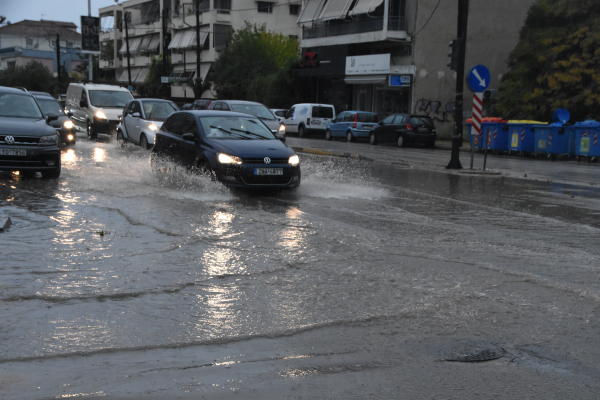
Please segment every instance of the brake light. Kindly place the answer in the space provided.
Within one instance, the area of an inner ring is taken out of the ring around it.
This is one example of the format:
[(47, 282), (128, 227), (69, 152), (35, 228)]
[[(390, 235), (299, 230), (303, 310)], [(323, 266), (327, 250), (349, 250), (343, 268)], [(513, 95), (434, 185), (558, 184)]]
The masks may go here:
[(310, 118), (307, 118), (307, 125), (310, 125)]
[(207, 110), (209, 106), (210, 106), (211, 102), (212, 101), (208, 101), (206, 106)]
[(411, 123), (407, 124), (406, 129), (409, 131), (413, 131), (413, 128), (411, 124), (409, 124)]
[(357, 122), (358, 114), (355, 114), (354, 122), (353, 124), (353, 128), (357, 128)]
[(436, 133), (436, 129), (435, 126), (432, 126), (432, 133)]

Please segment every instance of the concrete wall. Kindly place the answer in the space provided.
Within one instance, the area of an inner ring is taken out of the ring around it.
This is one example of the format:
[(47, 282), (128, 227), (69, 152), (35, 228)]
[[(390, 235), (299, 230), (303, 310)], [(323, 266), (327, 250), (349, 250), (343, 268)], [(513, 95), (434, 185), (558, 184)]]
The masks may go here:
[[(442, 137), (451, 134), (453, 117), (451, 112), (454, 104), (456, 80), (455, 71), (450, 70), (446, 65), (450, 60), (447, 55), (451, 50), (447, 44), (457, 36), (458, 0), (443, 0), (424, 29), (419, 32), (431, 15), (438, 1), (434, 0), (420, 0), (416, 5), (416, 26), (413, 51), (413, 57), (416, 68), (413, 90), (413, 112), (429, 114), (436, 120), (436, 127)], [(498, 89), (501, 77), (509, 69), (506, 63), (509, 54), (518, 42), (519, 33), (530, 7), (537, 0), (480, 0), (470, 2), (465, 73), (473, 66), (480, 64), (487, 66), (491, 73), (491, 82), (489, 89)], [(472, 93), (465, 83), (464, 108), (468, 118), (472, 107)]]

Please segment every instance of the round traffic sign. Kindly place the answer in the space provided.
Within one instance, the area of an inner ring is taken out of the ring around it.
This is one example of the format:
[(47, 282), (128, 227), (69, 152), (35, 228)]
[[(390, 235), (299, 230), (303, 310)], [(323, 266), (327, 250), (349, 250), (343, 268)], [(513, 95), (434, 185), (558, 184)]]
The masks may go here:
[(468, 79), (469, 85), (472, 91), (477, 92), (482, 92), (487, 89), (490, 83), (491, 76), (488, 68), (483, 65), (475, 65), (469, 72)]

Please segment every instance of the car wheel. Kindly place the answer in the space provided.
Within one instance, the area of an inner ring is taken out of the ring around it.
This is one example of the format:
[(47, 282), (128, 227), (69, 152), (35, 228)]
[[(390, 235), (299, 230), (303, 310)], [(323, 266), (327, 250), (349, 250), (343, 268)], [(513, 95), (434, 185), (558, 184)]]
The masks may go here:
[(353, 135), (351, 131), (348, 131), (346, 136), (347, 140), (347, 142), (353, 142), (355, 141), (355, 137)]
[(375, 145), (377, 144), (377, 140), (375, 134), (371, 133), (369, 136), (369, 142), (371, 145)]
[(328, 128), (325, 133), (325, 139), (329, 141), (332, 140), (332, 135), (330, 130)]
[(140, 147), (145, 150), (149, 148), (148, 142), (146, 137), (143, 133), (140, 138)]
[(46, 171), (42, 171), (41, 174), (43, 179), (57, 179), (59, 178), (61, 173), (61, 169), (60, 160), (59, 161), (59, 165), (57, 169), (53, 170)]
[(301, 124), (298, 128), (298, 137), (300, 138), (304, 138), (306, 136), (305, 127), (302, 125)]
[(96, 140), (97, 138), (97, 133), (95, 129), (91, 123), (89, 121), (87, 124), (87, 131), (88, 139), (91, 140)]
[(216, 176), (214, 172), (210, 167), (210, 164), (206, 161), (200, 161), (196, 167), (196, 171), (200, 174), (204, 176), (210, 177), (211, 181), (217, 181)]
[(404, 139), (403, 135), (400, 134), (397, 139), (397, 143), (398, 147), (403, 147), (404, 145)]
[(125, 139), (122, 131), (120, 130), (118, 130), (117, 133), (117, 143), (119, 147), (124, 147), (125, 145)]

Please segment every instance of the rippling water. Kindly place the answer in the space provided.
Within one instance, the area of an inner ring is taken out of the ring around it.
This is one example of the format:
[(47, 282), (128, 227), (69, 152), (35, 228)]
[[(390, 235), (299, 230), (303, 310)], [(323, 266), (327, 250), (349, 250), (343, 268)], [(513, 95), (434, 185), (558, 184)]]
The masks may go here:
[[(302, 185), (296, 190), (264, 195), (229, 190), (209, 179), (176, 168), (167, 176), (157, 180), (150, 167), (149, 153), (132, 146), (121, 149), (110, 143), (79, 142), (75, 148), (63, 151), (63, 174), (58, 181), (44, 181), (37, 177), (13, 175), (0, 177), (0, 208), (13, 219), (13, 228), (0, 235), (1, 363), (137, 351), (240, 343), (267, 338), (279, 338), (329, 328), (376, 324), (370, 334), (389, 335), (388, 321), (404, 321), (391, 330), (419, 336), (465, 334), (471, 324), (484, 336), (494, 333), (498, 339), (521, 343), (536, 342), (554, 323), (564, 327), (598, 307), (600, 203), (592, 191), (585, 200), (571, 198), (571, 188), (550, 188), (546, 185), (455, 176), (317, 156), (302, 156)], [(307, 370), (287, 370), (288, 378), (302, 376)], [(537, 321), (528, 329), (518, 326), (533, 318)]]

